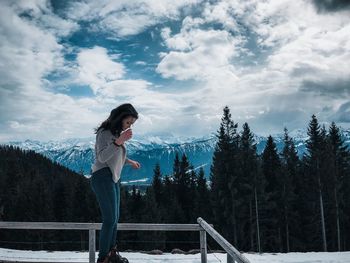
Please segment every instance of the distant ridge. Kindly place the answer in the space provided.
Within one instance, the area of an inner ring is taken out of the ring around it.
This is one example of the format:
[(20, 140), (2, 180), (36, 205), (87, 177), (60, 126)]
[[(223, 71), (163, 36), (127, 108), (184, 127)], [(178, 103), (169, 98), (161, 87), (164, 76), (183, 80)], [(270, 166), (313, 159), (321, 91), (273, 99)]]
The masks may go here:
[[(159, 162), (163, 174), (171, 174), (173, 162), (176, 152), (181, 155), (185, 153), (196, 170), (203, 166), (206, 177), (209, 177), (211, 163), (216, 141), (216, 135), (212, 134), (198, 138), (181, 138), (170, 135), (152, 136), (136, 136), (127, 143), (128, 155), (131, 159), (139, 160), (143, 168), (139, 170), (135, 170), (128, 166), (124, 167), (122, 175), (122, 182), (125, 184), (150, 184), (152, 180), (154, 165)], [(36, 140), (14, 141), (6, 143), (28, 150), (32, 150), (42, 154), (50, 159), (59, 163), (81, 174), (90, 174), (91, 165), (94, 159), (94, 149), (95, 137), (88, 138), (76, 138), (57, 141), (41, 142)], [(294, 140), (299, 156), (302, 156), (305, 151), (305, 142), (308, 138), (306, 129), (299, 129), (288, 133)], [(262, 152), (265, 146), (267, 138), (264, 136), (255, 135), (255, 139), (258, 153)], [(273, 137), (280, 152), (283, 147), (283, 134), (274, 134)], [(350, 146), (350, 129), (341, 131), (346, 144)]]

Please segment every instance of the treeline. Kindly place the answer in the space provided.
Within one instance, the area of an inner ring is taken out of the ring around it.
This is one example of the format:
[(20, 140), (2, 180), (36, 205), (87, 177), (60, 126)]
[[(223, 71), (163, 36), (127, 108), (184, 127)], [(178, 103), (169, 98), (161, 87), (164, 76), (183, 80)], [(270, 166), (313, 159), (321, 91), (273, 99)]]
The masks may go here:
[[(173, 165), (173, 173), (168, 175), (162, 174), (160, 164), (155, 165), (152, 185), (142, 192), (134, 186), (131, 190), (123, 186), (121, 193), (121, 215), (120, 222), (179, 223), (195, 223), (199, 215), (212, 225), (230, 242), (239, 249), (245, 251), (276, 252), (303, 251), (333, 251), (350, 249), (350, 152), (345, 146), (339, 129), (333, 122), (328, 129), (320, 126), (315, 116), (311, 118), (308, 128), (307, 153), (299, 159), (293, 140), (285, 128), (284, 149), (278, 153), (273, 138), (269, 136), (264, 151), (258, 156), (253, 134), (246, 122), (238, 132), (238, 125), (232, 120), (229, 108), (225, 107), (219, 130), (208, 182), (202, 168), (194, 170), (185, 154), (176, 154)], [(9, 146), (0, 146), (0, 220), (9, 221), (54, 221), (77, 222), (101, 222), (99, 209), (87, 179), (48, 159), (32, 151), (25, 151)], [(48, 231), (0, 230), (0, 246), (16, 248), (77, 250), (75, 249), (87, 249), (87, 231)], [(199, 234), (195, 232), (171, 232), (119, 231), (118, 238), (121, 249), (147, 250), (158, 249), (168, 251), (175, 247), (186, 250), (199, 248)], [(209, 250), (219, 247), (208, 237)]]
[(211, 206), (213, 210), (212, 222), (225, 237), (239, 248), (245, 251), (278, 252), (301, 251), (337, 251), (350, 249), (350, 190), (350, 157), (349, 150), (345, 145), (338, 127), (333, 122), (327, 131), (325, 127), (320, 127), (316, 117), (312, 116), (308, 126), (308, 138), (306, 142), (307, 151), (303, 157), (299, 160), (294, 142), (285, 128), (284, 145), (282, 152), (278, 153), (273, 138), (269, 136), (264, 150), (261, 155), (257, 155), (254, 136), (246, 122), (241, 132), (237, 131), (238, 124), (232, 121), (229, 108), (225, 107), (218, 135), (218, 142), (214, 153), (211, 171)]
[[(58, 222), (101, 222), (101, 217), (96, 198), (91, 189), (90, 180), (47, 158), (37, 153), (6, 145), (0, 145), (0, 221)], [(120, 222), (127, 223), (133, 222), (158, 223), (195, 223), (198, 215), (209, 218), (209, 192), (202, 168), (198, 176), (194, 171), (189, 172), (190, 166), (186, 156), (182, 155), (182, 160), (177, 156), (174, 163), (174, 175), (168, 176), (163, 180), (159, 165), (155, 166), (153, 185), (144, 191), (139, 189), (122, 186), (121, 191), (121, 213)], [(36, 230), (0, 230), (0, 247), (6, 247), (18, 249), (78, 250), (88, 250), (88, 231)], [(169, 251), (175, 248), (187, 250), (199, 248), (199, 234), (195, 232), (160, 232), (138, 231), (119, 231), (118, 236), (120, 249), (145, 250), (160, 249), (164, 251)], [(189, 186), (190, 192), (186, 191)]]
[[(97, 222), (98, 218), (98, 207), (92, 192), (89, 189), (89, 181), (82, 176), (57, 163), (54, 163), (49, 159), (33, 151), (26, 151), (14, 146), (0, 145), (0, 221), (21, 221), (46, 222), (50, 221), (85, 222)], [(0, 247), (6, 247), (22, 249), (50, 249), (57, 248), (56, 244), (60, 244), (61, 249), (69, 249), (70, 245), (77, 249), (81, 249), (84, 245), (81, 241), (87, 241), (87, 233), (80, 231), (77, 235), (77, 231), (11, 230), (0, 230)]]

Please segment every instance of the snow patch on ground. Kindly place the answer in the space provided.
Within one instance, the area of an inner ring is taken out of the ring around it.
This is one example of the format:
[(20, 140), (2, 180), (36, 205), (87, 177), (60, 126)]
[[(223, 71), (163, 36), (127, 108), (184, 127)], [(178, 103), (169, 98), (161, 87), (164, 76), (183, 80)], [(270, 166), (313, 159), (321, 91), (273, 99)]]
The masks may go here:
[[(251, 263), (350, 263), (350, 252), (309, 252), (307, 253), (266, 253), (262, 254), (252, 253), (244, 253), (244, 256), (249, 259)], [(88, 252), (71, 252), (53, 251), (55, 252), (43, 251), (15, 250), (10, 249), (0, 248), (0, 261), (29, 262), (66, 262), (87, 263), (89, 256)], [(121, 255), (128, 258), (130, 263), (149, 263), (170, 262), (193, 263), (200, 263), (201, 259), (201, 255), (199, 254), (188, 255), (164, 253), (163, 255), (152, 255), (140, 253), (122, 252)], [(213, 254), (208, 254), (208, 263), (226, 263), (226, 254), (220, 253)]]

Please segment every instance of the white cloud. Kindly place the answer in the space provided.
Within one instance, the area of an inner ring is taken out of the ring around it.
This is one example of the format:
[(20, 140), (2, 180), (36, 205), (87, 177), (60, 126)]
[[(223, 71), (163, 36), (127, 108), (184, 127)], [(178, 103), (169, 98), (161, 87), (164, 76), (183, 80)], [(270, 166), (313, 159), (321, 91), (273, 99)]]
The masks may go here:
[(157, 24), (158, 20), (153, 17), (151, 17), (147, 14), (139, 14), (137, 10), (132, 10), (127, 13), (123, 12), (119, 14), (110, 15), (102, 19), (102, 21), (97, 25), (96, 30), (107, 29), (109, 30), (109, 33), (113, 33), (119, 37), (123, 37), (131, 35), (135, 35), (141, 32), (145, 29), (153, 25)]
[[(93, 107), (98, 108), (92, 99), (87, 103), (83, 100), (76, 100), (66, 95), (48, 92), (45, 88), (47, 84), (46, 75), (64, 65), (64, 61), (62, 52), (63, 48), (58, 42), (58, 35), (55, 29), (50, 30), (44, 25), (39, 23), (35, 18), (42, 12), (48, 12), (46, 1), (39, 1), (35, 2), (25, 1), (12, 3), (12, 1), (3, 3), (0, 12), (1, 35), (0, 40), (1, 49), (0, 54), (0, 121), (1, 133), (0, 137), (2, 141), (32, 138), (43, 140), (62, 137), (62, 128), (76, 135), (80, 133), (84, 135), (91, 133), (87, 128), (95, 118), (97, 114), (90, 111)], [(31, 20), (18, 16), (25, 11), (31, 13), (33, 17)]]
[(91, 49), (84, 49), (77, 55), (78, 69), (79, 74), (78, 79), (79, 82), (89, 85), (93, 90), (96, 95), (99, 88), (109, 82), (115, 80), (122, 78), (125, 73), (125, 68), (123, 64), (114, 61), (109, 57), (105, 48), (99, 47), (97, 46)]
[(164, 29), (162, 35), (168, 48), (175, 51), (170, 51), (167, 55), (163, 57), (156, 70), (166, 78), (173, 77), (180, 80), (194, 79), (202, 81), (214, 78), (227, 77), (234, 81), (236, 77), (235, 67), (229, 62), (233, 57), (237, 55), (237, 47), (242, 41), (231, 36), (227, 31), (219, 30), (205, 30), (193, 28), (183, 30), (178, 34), (171, 36), (168, 29)]
[(1, 45), (0, 59), (2, 62), (0, 68), (1, 79), (0, 82), (1, 86), (12, 85), (18, 83), (23, 85), (36, 87), (40, 86), (40, 82), (41, 76), (53, 69), (56, 66), (62, 64), (61, 53), (62, 46), (57, 43), (56, 39), (53, 35), (42, 30), (20, 18), (12, 9), (5, 5), (2, 6), (0, 20), (2, 31), (2, 35), (0, 39)]
[(67, 36), (73, 32), (78, 30), (79, 26), (77, 23), (70, 20), (64, 19), (59, 16), (52, 11), (51, 5), (50, 1), (46, 0), (29, 0), (31, 1), (21, 0), (17, 1), (5, 0), (6, 5), (10, 7), (16, 14), (26, 14), (27, 16), (26, 22), (36, 26), (42, 29), (47, 30), (59, 37)]
[[(107, 54), (107, 50), (101, 47), (94, 47), (94, 48), (81, 50), (77, 57), (78, 66), (76, 75), (77, 75), (76, 83), (84, 83), (92, 88), (96, 96), (96, 104), (103, 104), (103, 108), (107, 112), (118, 105), (126, 101), (132, 103), (141, 114), (137, 124), (134, 128), (135, 133), (146, 133), (149, 129), (166, 132), (174, 123), (173, 117), (178, 115), (178, 110), (181, 106), (183, 102), (182, 97), (176, 98), (171, 94), (150, 90), (153, 84), (141, 79), (126, 79), (125, 66), (119, 62), (111, 59), (111, 55)], [(106, 117), (101, 117), (100, 122)]]
[(242, 2), (238, 6), (237, 1), (221, 1), (213, 5), (208, 3), (207, 2), (203, 13), (203, 17), (207, 23), (213, 22), (217, 22), (222, 24), (226, 30), (235, 31), (240, 31), (240, 28), (235, 17), (237, 15), (243, 16), (244, 12), (244, 7), (247, 6), (246, 1)]
[[(153, 84), (141, 79), (125, 79), (126, 70), (124, 64), (117, 61), (115, 61), (119, 56), (107, 54), (107, 49), (96, 46), (91, 49), (84, 49), (79, 52), (77, 56), (77, 61), (78, 65), (77, 70), (77, 78), (74, 82), (88, 85), (92, 89), (95, 95), (103, 97), (115, 98), (126, 97), (133, 97), (150, 95), (150, 91), (146, 89)], [(115, 60), (111, 60), (113, 56)]]
[(162, 37), (165, 41), (168, 48), (172, 49), (179, 50), (183, 51), (190, 50), (190, 48), (189, 44), (183, 37), (179, 35), (172, 37), (171, 36), (171, 32), (170, 28), (164, 28), (163, 30), (162, 28), (161, 35)]
[[(301, 1), (219, 1), (206, 4), (201, 18), (186, 19), (189, 23), (184, 22), (180, 33), (172, 35), (170, 28), (164, 28), (161, 35), (169, 51), (166, 55), (161, 53), (161, 61), (156, 70), (165, 77), (181, 80), (191, 79), (200, 80), (200, 88), (195, 90), (192, 95), (198, 105), (212, 105), (206, 109), (202, 106), (203, 115), (212, 116), (221, 112), (223, 105), (230, 105), (234, 113), (234, 117), (241, 121), (249, 120), (249, 122), (261, 127), (282, 127), (283, 112), (288, 116), (289, 124), (295, 128), (299, 125), (306, 125), (309, 117), (314, 113), (327, 120), (331, 115), (323, 111), (326, 106), (336, 109), (338, 105), (348, 101), (348, 97), (337, 99), (316, 97), (314, 93), (307, 93), (299, 90), (304, 80), (313, 80), (333, 82), (340, 79), (348, 80), (350, 65), (349, 49), (350, 21), (349, 11), (335, 14), (318, 14), (311, 2)], [(224, 28), (220, 30), (204, 30), (212, 22), (221, 23)], [(241, 64), (242, 59), (247, 63), (256, 59), (257, 63)], [(249, 51), (243, 46), (250, 41)], [(218, 41), (212, 41), (213, 34)], [(250, 35), (246, 35), (246, 30), (250, 30)], [(248, 38), (256, 35), (256, 39)], [(186, 97), (183, 102), (189, 102)], [(256, 47), (251, 45), (255, 41)], [(253, 56), (247, 56), (249, 52)]]
[(201, 0), (182, 0), (178, 1), (166, 0), (160, 1), (156, 0), (148, 1), (143, 0), (133, 1), (106, 1), (92, 1), (81, 2), (73, 2), (68, 10), (69, 17), (75, 20), (93, 21), (100, 21), (94, 25), (94, 30), (101, 30), (110, 34), (112, 33), (118, 37), (124, 37), (137, 34), (149, 27), (169, 19), (176, 19), (179, 17), (181, 9), (199, 3)]

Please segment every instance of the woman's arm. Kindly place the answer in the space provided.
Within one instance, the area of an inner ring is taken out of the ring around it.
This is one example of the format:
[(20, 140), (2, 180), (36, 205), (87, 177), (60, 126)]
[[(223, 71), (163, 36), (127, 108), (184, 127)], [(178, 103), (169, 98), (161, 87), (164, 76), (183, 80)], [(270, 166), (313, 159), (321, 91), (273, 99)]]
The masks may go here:
[(133, 161), (130, 159), (126, 158), (126, 161), (124, 162), (131, 164), (132, 164)]
[(135, 169), (139, 169), (141, 168), (141, 164), (139, 162), (126, 158), (126, 161), (124, 161), (128, 163)]

